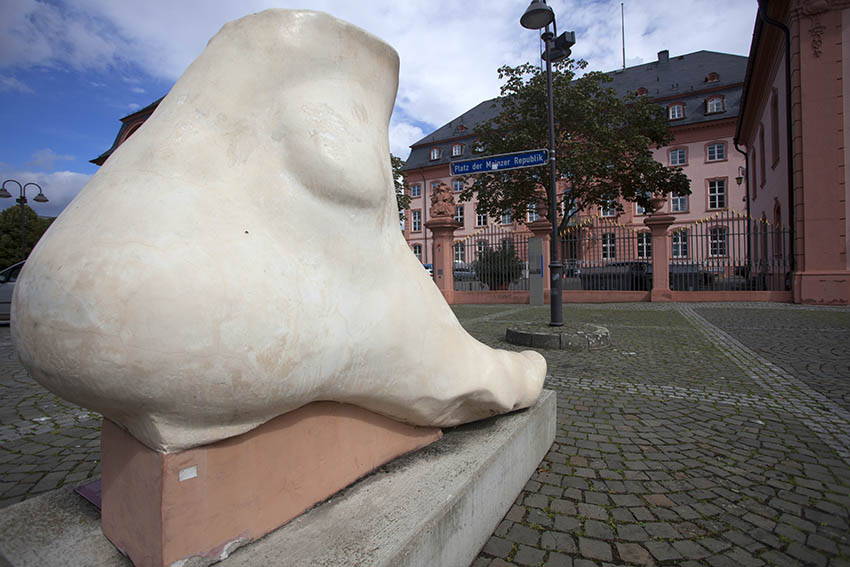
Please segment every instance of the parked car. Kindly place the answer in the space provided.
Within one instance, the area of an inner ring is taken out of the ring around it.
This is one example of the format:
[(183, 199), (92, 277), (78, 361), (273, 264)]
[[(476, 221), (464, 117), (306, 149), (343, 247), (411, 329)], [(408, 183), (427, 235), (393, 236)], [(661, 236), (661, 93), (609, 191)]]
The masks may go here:
[(697, 291), (706, 288), (710, 288), (713, 284), (714, 274), (704, 270), (700, 263), (671, 263), (669, 266), (669, 281), (670, 289), (676, 291)]
[(428, 271), (429, 275), (429, 276), (433, 278), (434, 275), (433, 270), (433, 264), (429, 264), (431, 263), (427, 264), (423, 264), (423, 267)]
[(472, 266), (463, 262), (455, 261), (453, 267), (453, 273), (454, 281), (476, 281), (478, 278), (476, 273)]
[(21, 269), (25, 262), (21, 261), (1, 271), (0, 272), (0, 324), (8, 324), (10, 320), (11, 303), (16, 281)]
[(591, 267), (584, 266), (579, 273), (583, 290), (632, 290), (645, 291), (651, 289), (651, 263), (644, 261), (623, 261), (621, 262), (612, 262), (603, 266)]

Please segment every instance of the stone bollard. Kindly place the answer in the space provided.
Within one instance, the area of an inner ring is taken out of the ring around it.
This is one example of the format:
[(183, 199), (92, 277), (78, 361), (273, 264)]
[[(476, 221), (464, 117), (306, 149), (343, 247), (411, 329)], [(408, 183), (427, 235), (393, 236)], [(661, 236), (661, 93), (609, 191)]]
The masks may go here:
[(651, 231), (653, 277), (650, 298), (651, 302), (667, 302), (672, 301), (672, 294), (669, 284), (668, 230), (675, 220), (673, 215), (660, 215), (654, 213), (644, 219), (644, 223)]
[(431, 231), (434, 239), (433, 246), (434, 280), (444, 297), (447, 303), (452, 304), (454, 296), (453, 261), (453, 233), (461, 226), (452, 217), (440, 216), (425, 222), (425, 227)]

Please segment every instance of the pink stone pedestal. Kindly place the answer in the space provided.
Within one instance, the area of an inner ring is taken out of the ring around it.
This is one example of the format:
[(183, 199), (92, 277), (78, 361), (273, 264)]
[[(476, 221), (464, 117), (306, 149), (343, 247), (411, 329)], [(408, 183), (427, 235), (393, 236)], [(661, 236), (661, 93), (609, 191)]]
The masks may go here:
[(146, 447), (114, 423), (104, 418), (101, 437), (102, 467), (102, 529), (107, 538), (138, 566), (164, 567), (192, 557), (192, 565), (210, 563), (273, 530), (395, 457), (423, 447), (443, 437), (440, 429), (409, 426), (354, 406), (330, 402), (316, 402), (278, 417), (245, 434), (216, 443), (176, 453), (158, 453)]

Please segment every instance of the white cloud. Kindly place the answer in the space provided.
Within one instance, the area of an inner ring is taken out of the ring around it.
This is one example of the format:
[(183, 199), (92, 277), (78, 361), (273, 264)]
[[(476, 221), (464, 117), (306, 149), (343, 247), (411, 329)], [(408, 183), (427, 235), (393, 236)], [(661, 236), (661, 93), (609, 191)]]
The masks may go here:
[[(28, 204), (41, 216), (56, 216), (61, 212), (89, 181), (91, 175), (68, 171), (60, 171), (49, 173), (22, 170), (0, 169), (0, 176), (4, 179), (15, 179), (22, 184), (37, 183), (41, 188), (48, 201), (47, 203), (35, 203), (32, 198), (39, 192), (33, 187), (27, 187)], [(15, 197), (11, 199), (0, 199), (0, 209), (5, 209), (15, 205), (15, 199), (19, 194), (18, 186), (10, 182), (5, 188)]]
[(392, 119), (389, 129), (390, 150), (392, 154), (403, 159), (407, 159), (410, 151), (409, 146), (426, 135), (421, 128), (412, 124), (405, 122), (397, 122)]
[(9, 91), (17, 91), (23, 93), (31, 93), (35, 91), (24, 83), (13, 77), (0, 75), (0, 92)]
[(131, 110), (134, 111), (139, 109), (140, 107), (140, 105), (136, 103), (130, 103), (126, 106)]
[(134, 87), (130, 88), (130, 91), (137, 94), (143, 94), (146, 92), (144, 88), (138, 87)]
[(76, 159), (71, 155), (61, 155), (56, 153), (49, 147), (33, 152), (29, 160), (24, 165), (28, 167), (31, 167), (42, 170), (53, 170), (55, 161), (70, 161)]

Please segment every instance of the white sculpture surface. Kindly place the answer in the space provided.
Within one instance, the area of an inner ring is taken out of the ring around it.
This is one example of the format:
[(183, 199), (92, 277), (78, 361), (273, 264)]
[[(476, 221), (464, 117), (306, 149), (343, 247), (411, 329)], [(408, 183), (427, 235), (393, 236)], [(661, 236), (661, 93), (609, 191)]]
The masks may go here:
[(12, 332), (20, 357), (36, 380), (60, 396), (97, 411), (127, 428), (137, 439), (161, 453), (181, 450), (241, 434), (276, 416), (317, 400), (346, 402), (416, 425), (451, 426), (534, 404), (541, 390), (547, 364), (539, 353), (495, 351), (471, 338), (462, 328), (398, 230), (387, 133), (397, 85), (398, 57), (393, 49), (365, 31), (320, 12), (270, 10), (226, 24), (183, 75), (147, 122), (114, 154), (59, 217), (31, 255), (18, 282), (13, 304)]

